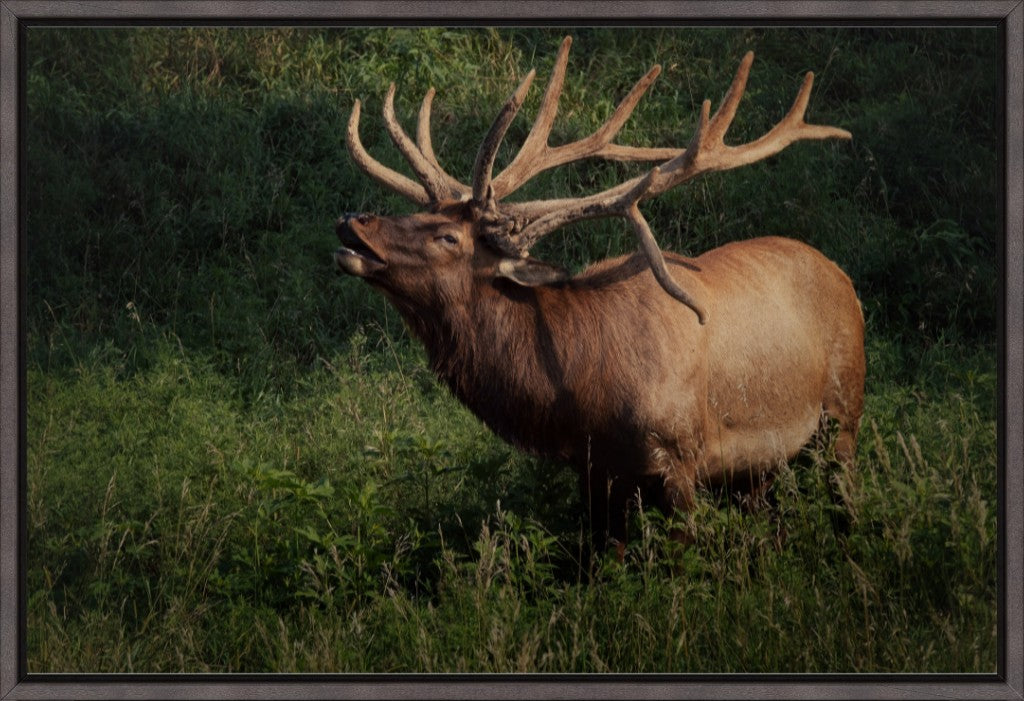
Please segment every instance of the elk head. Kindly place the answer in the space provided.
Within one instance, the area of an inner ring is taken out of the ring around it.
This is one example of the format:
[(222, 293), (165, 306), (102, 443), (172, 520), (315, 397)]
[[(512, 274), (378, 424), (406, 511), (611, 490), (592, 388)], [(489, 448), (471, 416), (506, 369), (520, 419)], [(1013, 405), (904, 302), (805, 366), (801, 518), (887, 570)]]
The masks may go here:
[[(548, 141), (562, 87), (572, 38), (564, 38), (537, 117), (518, 154), (499, 175), (492, 177), (494, 163), (502, 138), (522, 104), (536, 72), (531, 70), (502, 107), (477, 152), (470, 186), (447, 174), (437, 161), (431, 144), (430, 119), (434, 89), (427, 90), (420, 109), (415, 142), (404, 132), (394, 113), (395, 84), (390, 85), (383, 112), (387, 132), (418, 178), (418, 183), (376, 161), (364, 148), (359, 137), (360, 101), (355, 102), (347, 127), (347, 148), (358, 166), (379, 183), (429, 211), (404, 217), (378, 217), (362, 214), (346, 215), (338, 221), (337, 232), (343, 247), (334, 254), (342, 271), (361, 277), (394, 295), (431, 301), (453, 298), (476, 278), (507, 279), (525, 287), (555, 283), (567, 279), (564, 271), (529, 257), (529, 249), (544, 236), (569, 223), (592, 218), (621, 217), (628, 222), (657, 281), (667, 293), (691, 309), (703, 325), (706, 312), (668, 272), (661, 250), (637, 205), (703, 173), (734, 168), (767, 158), (800, 139), (852, 138), (845, 130), (803, 122), (814, 77), (809, 71), (793, 105), (780, 122), (759, 139), (739, 146), (727, 146), (723, 141), (742, 97), (754, 55), (747, 52), (719, 109), (711, 117), (709, 100), (704, 101), (696, 131), (685, 149), (623, 146), (612, 142), (660, 71), (658, 64), (641, 77), (605, 123), (591, 135), (569, 144), (551, 146)], [(588, 157), (616, 160), (661, 163), (645, 173), (602, 192), (580, 198), (509, 202), (503, 200), (533, 177), (551, 168)]]
[(412, 299), (428, 305), (466, 299), (474, 280), (487, 284), (499, 277), (527, 287), (560, 282), (568, 278), (566, 271), (533, 258), (505, 255), (481, 239), (480, 231), (483, 220), (469, 202), (450, 202), (433, 207), (427, 212), (399, 217), (380, 217), (368, 214), (346, 214), (337, 221), (336, 230), (341, 246), (334, 255), (341, 271), (363, 278), (372, 285), (379, 287), (395, 300)]

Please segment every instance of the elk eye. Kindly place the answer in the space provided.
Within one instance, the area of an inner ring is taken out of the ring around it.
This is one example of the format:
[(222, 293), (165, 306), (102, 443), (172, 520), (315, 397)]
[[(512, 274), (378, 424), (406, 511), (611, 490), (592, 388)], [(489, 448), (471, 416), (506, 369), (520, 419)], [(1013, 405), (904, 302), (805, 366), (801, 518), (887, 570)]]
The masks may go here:
[(435, 237), (435, 240), (440, 240), (447, 244), (452, 245), (457, 244), (457, 239), (453, 236), (449, 234), (445, 234)]
[(366, 225), (372, 218), (372, 216), (368, 214), (361, 214), (357, 217), (357, 221), (361, 224)]

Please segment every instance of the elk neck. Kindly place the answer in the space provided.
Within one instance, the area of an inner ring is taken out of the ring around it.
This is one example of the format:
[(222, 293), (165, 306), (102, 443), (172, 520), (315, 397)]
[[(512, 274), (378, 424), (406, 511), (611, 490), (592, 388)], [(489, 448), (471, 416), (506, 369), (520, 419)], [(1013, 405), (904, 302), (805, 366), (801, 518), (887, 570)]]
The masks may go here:
[(441, 304), (392, 299), (415, 336), (425, 345), (432, 369), (460, 401), (497, 434), (520, 449), (554, 458), (571, 459), (591, 435), (608, 434), (608, 426), (621, 425), (634, 399), (630, 393), (647, 369), (653, 352), (643, 341), (653, 337), (649, 327), (654, 321), (637, 302), (635, 286), (622, 283), (592, 287), (574, 281), (564, 286), (525, 288), (504, 280), (475, 282), (467, 296)]

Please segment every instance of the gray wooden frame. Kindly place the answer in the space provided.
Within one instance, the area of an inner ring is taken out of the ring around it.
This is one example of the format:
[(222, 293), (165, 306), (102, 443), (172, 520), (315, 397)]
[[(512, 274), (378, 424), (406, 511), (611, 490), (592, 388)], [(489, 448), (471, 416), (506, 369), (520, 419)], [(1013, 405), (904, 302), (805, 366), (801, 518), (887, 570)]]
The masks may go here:
[[(765, 2), (738, 0), (707, 2), (656, 0), (624, 3), (619, 0), (528, 0), (510, 3), (506, 0), (426, 0), (383, 3), (367, 0), (296, 2), (111, 0), (76, 2), (48, 0), (0, 0), (0, 700), (48, 698), (485, 698), (917, 698), (1024, 699), (1024, 626), (1024, 536), (1022, 532), (1024, 465), (1024, 352), (1024, 255), (1024, 173), (1022, 167), (1024, 4), (1022, 0), (863, 2), (824, 0)], [(1000, 534), (1002, 565), (999, 672), (991, 676), (875, 675), (693, 676), (643, 675), (576, 676), (404, 675), (235, 675), (211, 676), (27, 675), (23, 669), (24, 621), (21, 613), (24, 554), (25, 419), (22, 320), (24, 281), (23, 211), (20, 206), (23, 160), (19, 132), (22, 98), (19, 69), (22, 29), (33, 21), (96, 20), (127, 24), (167, 20), (179, 23), (226, 20), (289, 22), (319, 19), (370, 23), (484, 20), (501, 21), (626, 21), (639, 18), (684, 24), (688, 21), (784, 20), (943, 21), (962, 19), (993, 21), (1003, 27), (1006, 50), (1005, 79), (1005, 278), (1002, 430), (1003, 486)]]

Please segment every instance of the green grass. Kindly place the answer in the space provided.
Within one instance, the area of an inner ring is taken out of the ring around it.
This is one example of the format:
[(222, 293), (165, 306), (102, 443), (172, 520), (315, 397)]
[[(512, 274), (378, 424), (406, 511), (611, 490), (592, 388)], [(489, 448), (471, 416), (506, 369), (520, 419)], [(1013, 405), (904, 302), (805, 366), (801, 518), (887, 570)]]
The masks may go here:
[[(382, 161), (400, 164), (378, 115), (388, 81), (398, 83), (397, 108), (409, 127), (425, 89), (435, 86), (434, 144), (450, 172), (464, 178), (495, 110), (533, 65), (545, 79), (563, 32), (550, 30), (31, 29), (28, 34), (28, 659), (31, 672), (100, 671), (958, 672), (994, 670), (996, 658), (996, 253), (1000, 219), (997, 183), (997, 39), (994, 29), (577, 30), (553, 143), (576, 139), (597, 127), (648, 65), (660, 62), (665, 70), (622, 134), (624, 144), (685, 144), (702, 98), (719, 99), (744, 51), (758, 55), (734, 128), (737, 138), (756, 138), (786, 111), (806, 70), (817, 72), (809, 118), (852, 130), (854, 142), (798, 144), (764, 163), (707, 178), (644, 206), (663, 248), (696, 253), (731, 240), (763, 234), (795, 235), (821, 248), (852, 275), (868, 320), (868, 396), (855, 477), (848, 483), (850, 532), (838, 537), (819, 451), (812, 451), (781, 475), (776, 516), (745, 514), (706, 495), (684, 525), (696, 533), (696, 546), (675, 553), (657, 512), (639, 514), (625, 564), (588, 563), (586, 518), (568, 467), (525, 457), (499, 441), (437, 384), (394, 310), (364, 284), (334, 274), (332, 221), (343, 211), (409, 212), (410, 206), (357, 172), (344, 150), (343, 130), (352, 99), (364, 99), (363, 141)], [(572, 268), (634, 247), (621, 222), (579, 224), (542, 242), (536, 254)], [(524, 189), (523, 198), (590, 192), (638, 171), (635, 166), (585, 163), (548, 172)], [(535, 86), (501, 153), (506, 161), (525, 135), (542, 91)]]

